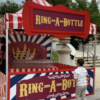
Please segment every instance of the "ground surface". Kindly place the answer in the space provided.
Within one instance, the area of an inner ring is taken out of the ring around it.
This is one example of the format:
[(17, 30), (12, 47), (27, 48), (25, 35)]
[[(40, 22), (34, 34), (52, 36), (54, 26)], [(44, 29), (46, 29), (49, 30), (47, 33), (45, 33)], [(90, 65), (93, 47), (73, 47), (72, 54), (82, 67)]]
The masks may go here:
[(95, 86), (96, 88), (100, 88), (100, 67), (98, 67), (96, 68), (95, 79)]

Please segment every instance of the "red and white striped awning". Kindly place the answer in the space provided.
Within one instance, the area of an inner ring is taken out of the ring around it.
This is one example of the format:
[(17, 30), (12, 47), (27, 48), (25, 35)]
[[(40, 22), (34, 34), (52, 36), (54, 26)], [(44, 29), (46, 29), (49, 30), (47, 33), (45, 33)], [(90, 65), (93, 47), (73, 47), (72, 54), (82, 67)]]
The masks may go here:
[(89, 34), (93, 35), (97, 34), (97, 25), (95, 24), (90, 23), (90, 29)]
[[(6, 13), (4, 17), (0, 20), (0, 30), (5, 30), (6, 28), (11, 29), (24, 29), (22, 22), (22, 13), (23, 9), (19, 10), (18, 12), (14, 13)], [(45, 6), (52, 7), (51, 3), (50, 5), (46, 0), (31, 0), (34, 2), (43, 6)], [(97, 25), (90, 23), (90, 30), (89, 34), (91, 34), (95, 35), (97, 32)]]
[[(22, 23), (22, 13), (23, 9), (19, 10), (18, 12), (14, 13), (6, 13), (4, 17), (0, 20), (0, 30), (3, 30), (7, 28), (10, 29), (24, 29)], [(43, 6), (48, 6), (49, 7), (53, 5), (49, 4), (46, 0), (31, 0), (34, 2)]]

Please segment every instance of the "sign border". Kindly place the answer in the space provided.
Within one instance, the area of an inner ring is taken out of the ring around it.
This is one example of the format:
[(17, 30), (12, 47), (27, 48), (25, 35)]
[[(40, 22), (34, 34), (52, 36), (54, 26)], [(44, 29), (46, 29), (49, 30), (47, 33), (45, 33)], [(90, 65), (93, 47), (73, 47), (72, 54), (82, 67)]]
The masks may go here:
[[(27, 72), (18, 72), (14, 73), (16, 72), (12, 73), (9, 73), (8, 76), (8, 100), (10, 100), (10, 76), (13, 75), (18, 75), (27, 74), (40, 73), (45, 73), (56, 72), (69, 71), (74, 71), (76, 69), (61, 69), (61, 70), (47, 71), (41, 71)], [(95, 76), (94, 78), (95, 72), (95, 68), (86, 68), (86, 70), (93, 70), (93, 92), (89, 94), (88, 94), (85, 96), (92, 95), (94, 94), (94, 80)], [(74, 96), (72, 97), (66, 98), (67, 99), (72, 99), (76, 97)], [(65, 98), (64, 99), (58, 99), (61, 100), (65, 100)]]
[[(83, 38), (87, 38), (89, 33), (90, 25), (90, 15), (88, 11), (75, 11), (70, 9), (63, 5), (57, 5), (53, 7), (48, 7), (42, 6), (30, 1), (27, 1), (24, 6), (23, 11), (23, 23), (25, 30), (28, 35), (43, 34), (44, 36), (44, 34), (48, 35), (52, 35), (57, 37), (60, 38), (64, 38), (68, 36), (77, 36)], [(84, 28), (84, 32), (80, 32), (68, 31), (61, 31), (45, 30), (34, 30), (33, 27), (33, 9), (35, 9), (49, 11), (57, 12), (62, 13), (66, 13), (78, 15), (84, 15), (85, 17)]]

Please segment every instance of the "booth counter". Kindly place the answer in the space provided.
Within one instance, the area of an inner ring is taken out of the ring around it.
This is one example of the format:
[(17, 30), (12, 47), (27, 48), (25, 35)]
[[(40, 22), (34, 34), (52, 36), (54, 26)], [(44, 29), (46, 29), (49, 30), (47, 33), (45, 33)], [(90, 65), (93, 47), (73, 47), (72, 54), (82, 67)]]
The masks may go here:
[[(47, 100), (57, 99), (62, 100), (75, 98), (75, 94), (76, 82), (74, 78), (73, 79), (73, 74), (76, 67), (74, 66), (65, 65), (58, 63), (53, 63), (53, 66), (55, 66), (58, 68), (54, 70), (47, 69), (46, 71), (45, 67), (44, 69), (40, 69), (39, 67), (38, 71), (18, 72), (14, 72), (9, 73), (8, 81), (9, 80), (8, 89), (9, 97), (7, 98), (11, 98), (8, 100), (25, 100), (29, 99), (30, 100), (32, 99), (36, 100), (40, 99)], [(88, 82), (87, 88), (86, 95), (93, 95), (94, 93), (94, 82), (95, 68), (87, 68), (88, 75), (87, 76), (87, 84)], [(45, 71), (43, 70), (45, 69)]]

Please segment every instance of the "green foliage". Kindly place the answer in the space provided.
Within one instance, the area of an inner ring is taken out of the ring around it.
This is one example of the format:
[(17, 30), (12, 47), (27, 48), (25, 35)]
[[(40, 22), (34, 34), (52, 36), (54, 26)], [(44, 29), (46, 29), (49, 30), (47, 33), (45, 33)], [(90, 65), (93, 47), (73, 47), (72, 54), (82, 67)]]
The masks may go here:
[(99, 2), (96, 2), (96, 0), (92, 0), (90, 4), (89, 9), (91, 19), (91, 23), (93, 23), (97, 25), (97, 28), (100, 33), (100, 14), (98, 6)]
[(100, 11), (98, 7), (98, 6), (100, 3), (100, 2), (98, 2), (95, 0), (91, 0), (91, 2), (88, 2), (88, 0), (75, 0), (75, 2), (72, 2), (72, 0), (46, 0), (53, 5), (62, 4), (72, 9), (77, 11), (88, 10), (90, 13), (91, 23), (93, 23), (97, 25), (97, 28), (100, 33)]
[(18, 4), (11, 0), (7, 0), (6, 2), (0, 2), (0, 14), (4, 15), (6, 13), (14, 13), (18, 11), (22, 8), (22, 5), (18, 5)]
[(76, 2), (72, 4), (72, 9), (75, 10), (79, 11), (84, 10), (88, 10), (90, 14), (91, 22), (92, 23), (96, 24), (97, 25), (97, 29), (100, 33), (100, 12), (98, 6), (99, 2), (98, 2), (95, 0), (91, 0), (91, 2), (88, 2), (88, 0), (75, 0)]
[(24, 4), (24, 3), (28, 0), (23, 0), (25, 1), (22, 1), (23, 6)]
[(75, 0), (75, 3), (72, 4), (72, 9), (75, 10), (79, 11), (84, 10), (90, 10), (88, 9), (89, 3), (87, 0)]
[(2, 16), (4, 15), (0, 14), (0, 18), (4, 17)]
[[(62, 4), (74, 10), (79, 11), (88, 10), (90, 14), (91, 23), (93, 23), (97, 25), (97, 29), (99, 34), (100, 32), (100, 11), (98, 7), (98, 6), (100, 3), (100, 2), (98, 2), (95, 0), (91, 0), (91, 2), (88, 2), (88, 0), (75, 0), (75, 2), (72, 2), (72, 0), (46, 0), (53, 5)], [(74, 39), (77, 38), (79, 40), (80, 39), (81, 40), (83, 44), (85, 44), (89, 42), (89, 37), (86, 39), (84, 39), (77, 37), (71, 37), (71, 43), (76, 49), (77, 47), (77, 41)]]
[(56, 51), (52, 51), (52, 58), (51, 56), (52, 61), (59, 62), (59, 56), (57, 52)]
[(100, 32), (97, 32), (97, 34), (100, 34)]
[(100, 3), (95, 1), (97, 0), (91, 0), (89, 7), (89, 10), (90, 14), (94, 12), (99, 13), (98, 4)]
[(58, 4), (62, 4), (70, 8), (71, 8), (72, 0), (47, 0), (48, 2), (54, 6)]

